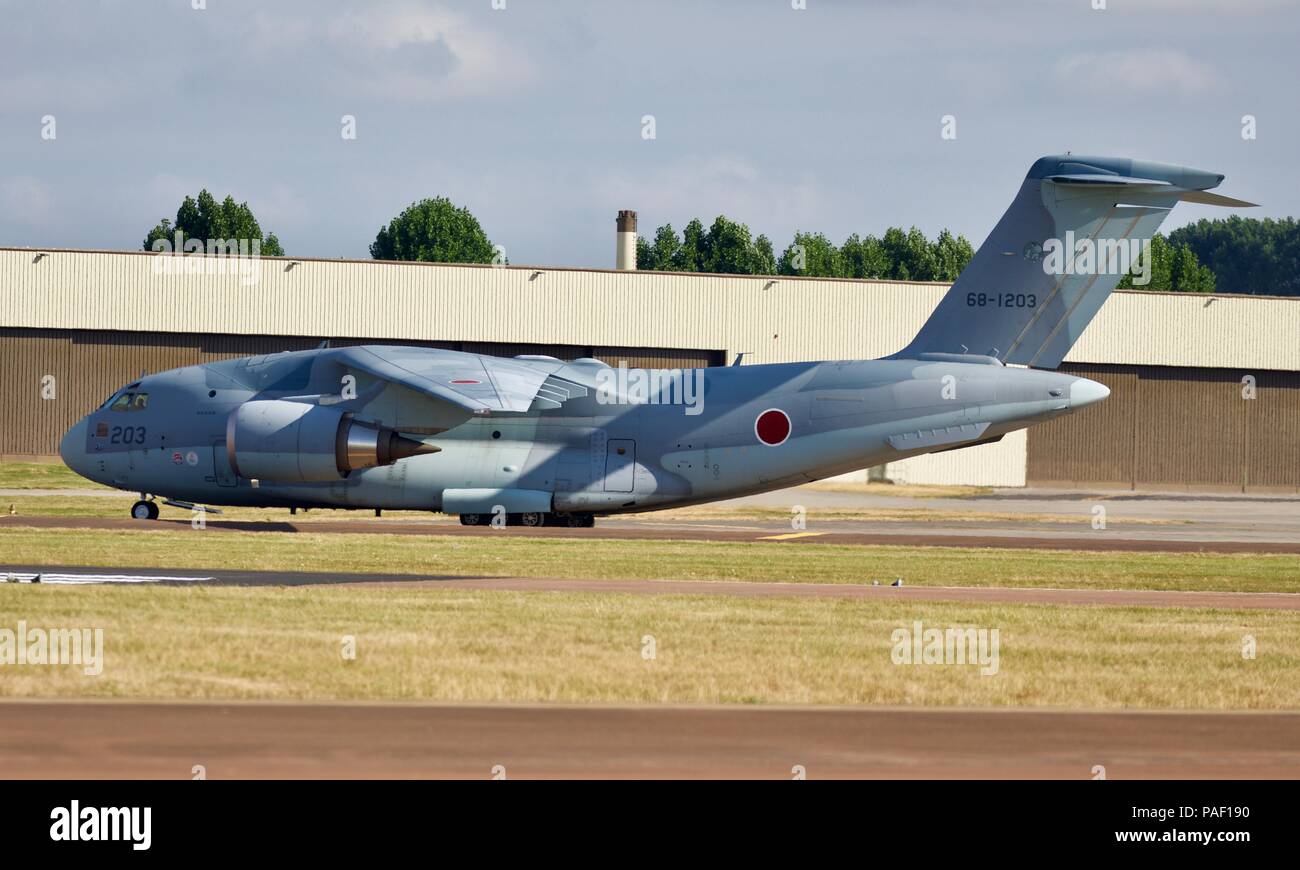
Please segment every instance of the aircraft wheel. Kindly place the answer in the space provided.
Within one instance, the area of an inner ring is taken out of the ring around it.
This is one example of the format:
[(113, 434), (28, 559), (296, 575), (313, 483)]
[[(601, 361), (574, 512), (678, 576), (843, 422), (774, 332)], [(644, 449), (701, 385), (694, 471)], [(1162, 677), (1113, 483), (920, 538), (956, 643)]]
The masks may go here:
[(519, 514), (519, 523), (524, 526), (531, 527), (539, 527), (543, 525), (546, 517), (545, 513), (533, 512)]
[(154, 520), (158, 518), (159, 514), (159, 509), (156, 503), (151, 501), (141, 500), (133, 504), (131, 511), (131, 515), (133, 519), (142, 520)]
[(583, 516), (583, 520), (582, 527), (589, 528), (593, 528), (595, 525), (595, 515), (588, 514)]
[(589, 527), (593, 518), (589, 515), (579, 514), (570, 514), (565, 517), (565, 525), (570, 528), (582, 528)]
[(463, 514), (459, 515), (460, 524), (467, 526), (477, 526), (483, 524), (483, 514)]

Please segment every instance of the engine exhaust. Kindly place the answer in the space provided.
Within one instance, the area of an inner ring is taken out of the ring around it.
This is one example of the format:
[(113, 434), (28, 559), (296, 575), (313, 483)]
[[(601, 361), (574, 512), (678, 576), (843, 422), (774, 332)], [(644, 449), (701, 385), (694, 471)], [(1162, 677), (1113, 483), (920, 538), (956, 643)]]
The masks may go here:
[(399, 460), (413, 456), (441, 452), (439, 447), (409, 438), (390, 428), (352, 420), (352, 414), (345, 414), (338, 429), (336, 444), (336, 459), (339, 472), (344, 475), (355, 470), (389, 465)]

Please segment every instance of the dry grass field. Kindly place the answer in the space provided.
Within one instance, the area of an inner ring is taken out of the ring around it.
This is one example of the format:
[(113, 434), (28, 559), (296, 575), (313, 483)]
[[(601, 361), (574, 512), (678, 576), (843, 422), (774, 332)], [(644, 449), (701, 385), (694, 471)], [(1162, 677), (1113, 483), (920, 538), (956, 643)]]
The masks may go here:
[[(17, 623), (103, 628), (104, 672), (92, 678), (73, 666), (7, 668), (0, 685), (4, 697), (91, 697), (173, 699), (504, 701), (646, 703), (852, 704), (1221, 709), (1292, 709), (1300, 707), (1300, 612), (1236, 612), (1199, 609), (1006, 606), (781, 598), (777, 599), (416, 589), (49, 586), (0, 586), (0, 628)], [(897, 665), (891, 660), (892, 632), (919, 619), (927, 626), (998, 629), (998, 672), (985, 677), (975, 665)], [(1257, 638), (1259, 656), (1245, 661), (1240, 648), (1244, 634)], [(343, 658), (346, 637), (354, 638), (356, 658)], [(643, 656), (653, 638), (654, 658)]]
[[(1300, 708), (1300, 612), (1023, 604), (920, 603), (916, 601), (444, 589), (429, 586), (193, 587), (0, 585), (0, 630), (28, 626), (103, 629), (104, 671), (93, 678), (72, 667), (0, 667), (0, 697), (626, 703), (870, 704), (1246, 710)], [(1099, 552), (671, 540), (631, 540), (501, 535), (449, 536), (429, 513), (388, 513), (367, 533), (187, 530), (34, 529), (23, 525), (26, 516), (123, 516), (132, 496), (15, 492), (0, 503), (0, 564), (281, 571), (616, 580), (681, 580), (864, 584), (904, 578), (906, 585), (1237, 592), (1300, 592), (1300, 556)], [(996, 629), (1000, 636), (998, 673), (987, 677), (972, 665), (896, 665), (891, 661), (892, 633), (919, 620), (928, 627)], [(0, 490), (87, 490), (95, 488), (58, 465), (0, 464)], [(932, 511), (919, 507), (876, 511), (830, 511), (838, 518), (924, 520)], [(385, 534), (385, 520), (429, 520), (428, 536)], [(230, 510), (223, 518), (283, 521), (287, 511)], [(712, 513), (693, 507), (680, 515), (770, 518), (774, 509)], [(310, 521), (364, 516), (344, 511), (311, 511)], [(1242, 658), (1245, 636), (1257, 639), (1257, 658)], [(346, 637), (355, 639), (356, 659), (342, 655)]]

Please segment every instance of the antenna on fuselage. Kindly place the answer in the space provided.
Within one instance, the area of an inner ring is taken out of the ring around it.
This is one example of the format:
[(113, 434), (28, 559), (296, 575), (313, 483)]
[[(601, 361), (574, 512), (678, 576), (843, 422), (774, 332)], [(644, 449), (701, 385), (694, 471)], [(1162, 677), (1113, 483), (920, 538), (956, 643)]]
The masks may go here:
[(733, 361), (732, 366), (742, 366), (745, 356), (750, 352), (747, 351), (743, 352), (738, 352), (735, 357)]

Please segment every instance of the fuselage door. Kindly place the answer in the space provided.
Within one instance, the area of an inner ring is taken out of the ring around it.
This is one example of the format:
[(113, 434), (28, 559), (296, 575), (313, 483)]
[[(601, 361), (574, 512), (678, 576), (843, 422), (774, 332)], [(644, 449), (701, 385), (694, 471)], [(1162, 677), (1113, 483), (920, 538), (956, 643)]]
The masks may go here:
[(604, 482), (604, 490), (610, 492), (632, 492), (634, 488), (636, 463), (635, 452), (635, 441), (630, 439), (609, 439), (607, 443)]

